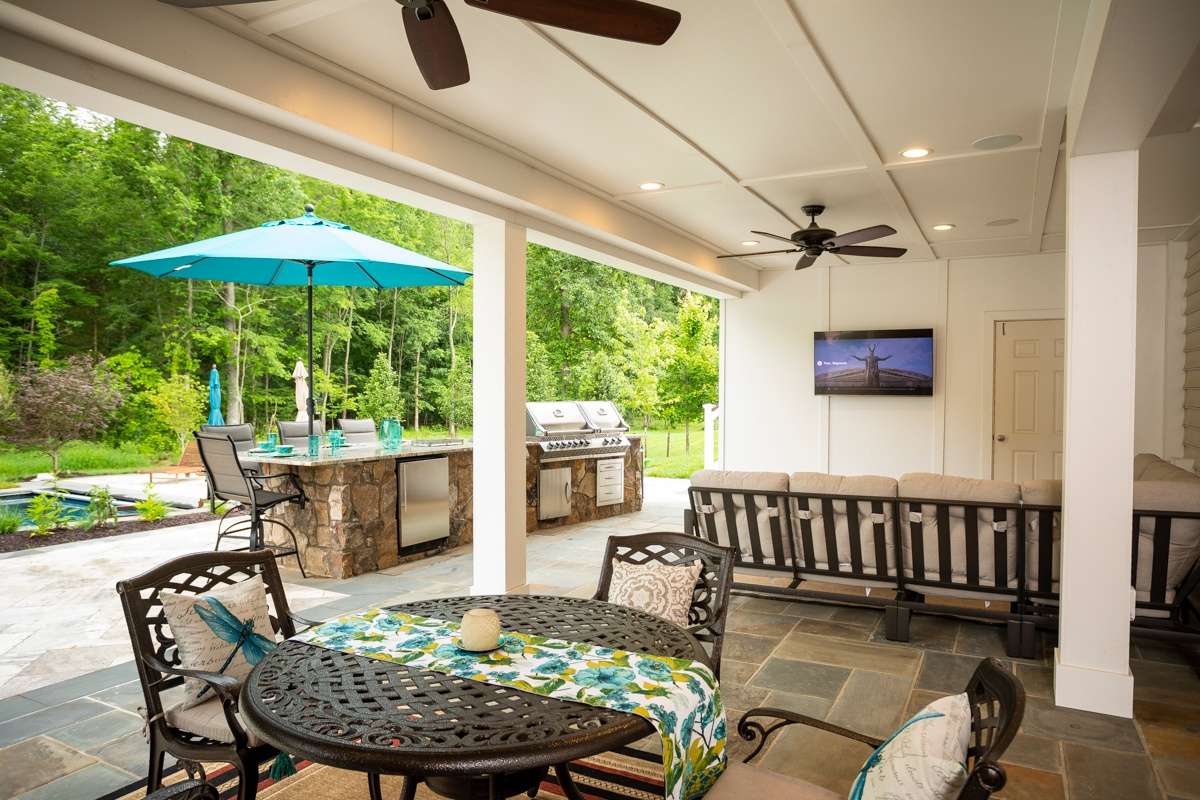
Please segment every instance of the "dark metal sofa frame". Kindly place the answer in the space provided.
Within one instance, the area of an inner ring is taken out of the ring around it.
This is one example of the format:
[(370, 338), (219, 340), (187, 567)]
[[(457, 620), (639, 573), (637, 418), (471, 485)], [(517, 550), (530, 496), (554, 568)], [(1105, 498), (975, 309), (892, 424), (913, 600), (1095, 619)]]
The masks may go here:
[[(1007, 625), (1007, 655), (1022, 658), (1037, 657), (1037, 630), (1057, 628), (1057, 593), (1052, 586), (1053, 524), (1060, 507), (916, 498), (865, 496), (782, 491), (719, 489), (692, 485), (684, 515), (684, 531), (717, 544), (715, 496), (720, 498), (736, 568), (775, 572), (791, 577), (787, 587), (733, 580), (734, 593), (873, 607), (885, 611), (885, 635), (892, 641), (908, 641), (911, 613), (973, 618)], [(1138, 633), (1183, 643), (1200, 643), (1200, 611), (1191, 595), (1200, 585), (1200, 559), (1195, 563), (1169, 603), (1166, 597), (1167, 560), (1173, 519), (1200, 519), (1200, 513), (1135, 509), (1132, 514), (1134, 553), (1132, 577), (1136, 581), (1140, 521), (1149, 517), (1155, 521), (1150, 599), (1136, 603), (1139, 610), (1166, 612), (1166, 619), (1138, 615), (1133, 624)], [(869, 545), (875, 554), (875, 567), (865, 566), (860, 536), (850, 536), (850, 553), (840, 553), (836, 535), (835, 504), (843, 504), (850, 532), (860, 529), (859, 503), (868, 503), (875, 520)], [(811, 579), (877, 585), (882, 581), (894, 585), (895, 597), (890, 599), (803, 588), (803, 581)], [(948, 589), (1006, 603), (1007, 609), (926, 603), (923, 589)], [(957, 578), (952, 574), (950, 516), (956, 508), (964, 514), (966, 575)], [(980, 535), (980, 513), (991, 510), (994, 585), (980, 581)], [(1027, 519), (1037, 514), (1039, 529), (1048, 533), (1038, 538), (1038, 580), (1027, 578)], [(923, 550), (924, 512), (938, 519), (938, 562), (927, 564)], [(814, 502), (822, 508), (823, 530), (817, 530), (810, 519), (794, 520), (793, 510), (811, 508)], [(817, 567), (812, 548), (815, 536), (823, 536), (827, 554), (826, 568)], [(913, 576), (905, 576), (904, 543), (911, 543)], [(769, 530), (761, 531), (757, 510), (768, 510)], [(1016, 547), (1015, 575), (1009, 575), (1008, 553)], [(744, 522), (739, 525), (735, 496), (745, 509)], [(894, 558), (894, 568), (888, 569), (888, 546)], [(768, 536), (772, 554), (765, 554)], [(890, 523), (884, 512), (891, 507)]]
[[(1025, 693), (1021, 683), (996, 660), (988, 657), (979, 663), (965, 689), (971, 708), (972, 724), (967, 753), (968, 778), (957, 796), (959, 800), (982, 800), (1003, 789), (1007, 780), (1005, 771), (998, 761), (1015, 737), (1023, 718), (1025, 703)], [(745, 741), (758, 743), (744, 760), (747, 764), (760, 752), (775, 732), (791, 725), (805, 725), (854, 740), (875, 748), (883, 744), (883, 740), (788, 710), (773, 708), (755, 708), (743, 715), (737, 726), (738, 733)]]

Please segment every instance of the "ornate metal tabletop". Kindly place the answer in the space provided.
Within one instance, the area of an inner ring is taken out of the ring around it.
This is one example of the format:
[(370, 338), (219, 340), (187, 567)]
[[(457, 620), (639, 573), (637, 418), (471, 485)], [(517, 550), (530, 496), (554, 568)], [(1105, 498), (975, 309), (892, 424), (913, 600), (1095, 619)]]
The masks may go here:
[[(654, 732), (653, 727), (641, 717), (331, 650), (289, 640), (267, 655), (250, 674), (241, 697), (241, 711), (247, 727), (267, 742), (294, 755), (345, 769), (415, 776), (473, 776), (529, 770), (570, 761), (627, 744)], [(639, 652), (694, 659), (711, 664), (701, 645), (686, 630), (653, 615), (599, 601), (564, 597), (516, 595), (448, 598), (395, 605), (389, 609), (456, 622), (469, 608), (486, 607), (497, 610), (505, 629)]]

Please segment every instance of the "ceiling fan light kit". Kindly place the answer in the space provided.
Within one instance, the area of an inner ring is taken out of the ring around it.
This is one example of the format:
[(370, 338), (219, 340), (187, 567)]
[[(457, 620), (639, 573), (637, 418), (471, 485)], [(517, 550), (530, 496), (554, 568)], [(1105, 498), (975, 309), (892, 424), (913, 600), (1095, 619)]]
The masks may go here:
[[(681, 16), (677, 11), (637, 0), (464, 0), (465, 5), (530, 22), (598, 36), (651, 45), (662, 45), (670, 39), (680, 24)], [(443, 0), (393, 0), (402, 7), (405, 32), (417, 66), (430, 89), (439, 90), (461, 85), (470, 81), (470, 69), (462, 39), (449, 8)], [(267, 0), (158, 0), (163, 3), (184, 8), (196, 8), (250, 4)]]
[(752, 253), (718, 255), (717, 258), (732, 258), (791, 253), (803, 253), (794, 269), (799, 270), (813, 265), (819, 256), (825, 253), (890, 258), (899, 258), (908, 251), (904, 248), (873, 246), (860, 246), (860, 243), (896, 234), (895, 229), (887, 225), (878, 225), (841, 234), (818, 225), (815, 218), (825, 211), (825, 205), (810, 204), (802, 207), (802, 212), (810, 218), (810, 225), (787, 236), (756, 230), (750, 232), (756, 235), (788, 243), (792, 248)]

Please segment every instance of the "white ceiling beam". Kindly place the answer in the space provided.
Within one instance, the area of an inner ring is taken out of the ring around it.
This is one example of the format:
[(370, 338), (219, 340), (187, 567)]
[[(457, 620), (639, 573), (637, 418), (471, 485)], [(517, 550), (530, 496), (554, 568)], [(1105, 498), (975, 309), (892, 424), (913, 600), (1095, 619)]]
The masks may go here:
[(248, 22), (249, 27), (263, 34), (272, 35), (330, 16), (348, 11), (369, 0), (305, 0), (297, 4), (265, 14)]
[(1195, 0), (1155, 0), (1152, 4), (1137, 0), (1094, 0), (1090, 7), (1069, 102), (1067, 150), (1068, 157), (1140, 149), (1200, 42), (1200, 3)]
[(936, 257), (905, 199), (884, 166), (883, 161), (860, 120), (819, 52), (792, 4), (787, 0), (754, 0), (757, 7), (797, 66), (797, 75), (803, 76), (823, 103), (832, 121), (840, 128), (873, 179), (877, 190), (891, 208), (895, 218), (899, 223), (898, 232), (911, 246), (910, 251), (914, 257), (932, 260)]

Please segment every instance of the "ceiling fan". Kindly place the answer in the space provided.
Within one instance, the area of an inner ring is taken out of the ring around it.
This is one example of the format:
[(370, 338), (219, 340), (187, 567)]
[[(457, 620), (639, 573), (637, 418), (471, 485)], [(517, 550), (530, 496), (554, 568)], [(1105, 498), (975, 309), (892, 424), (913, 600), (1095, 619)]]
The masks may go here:
[[(681, 20), (680, 12), (637, 0), (465, 0), (467, 5), (539, 24), (643, 44), (662, 45), (673, 35)], [(436, 90), (466, 84), (470, 78), (469, 66), (461, 37), (445, 0), (394, 0), (402, 6), (404, 25), (410, 47), (423, 77), (430, 88)], [(248, 4), (266, 0), (159, 0), (169, 5), (190, 8)]]
[(802, 207), (802, 212), (810, 218), (810, 225), (786, 237), (762, 231), (751, 231), (756, 235), (784, 241), (794, 246), (790, 249), (786, 249), (751, 253), (721, 255), (716, 258), (733, 258), (785, 253), (804, 253), (795, 266), (796, 271), (813, 265), (819, 256), (826, 253), (892, 258), (898, 258), (908, 251), (904, 248), (873, 246), (859, 246), (859, 243), (897, 234), (897, 230), (887, 225), (878, 225), (838, 235), (835, 231), (818, 226), (814, 218), (825, 211), (825, 205), (811, 204)]

